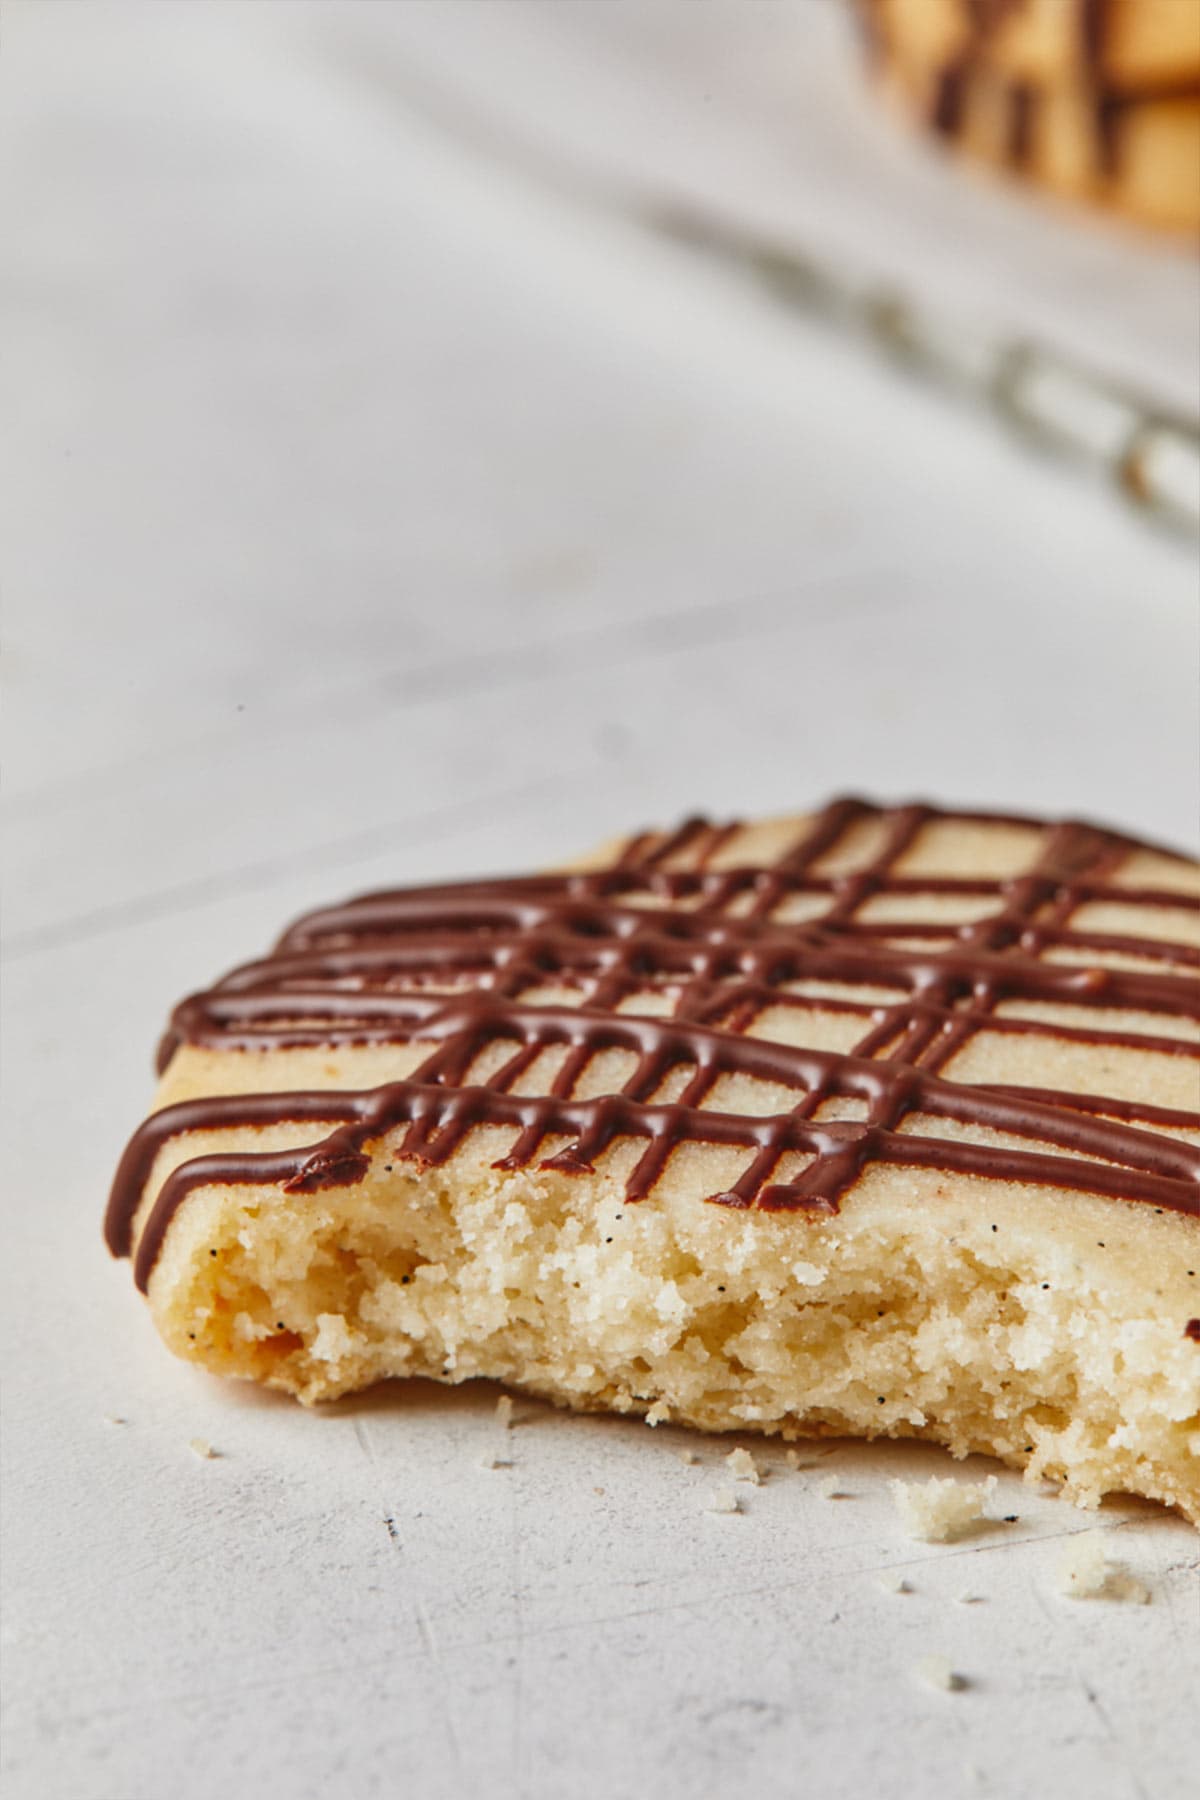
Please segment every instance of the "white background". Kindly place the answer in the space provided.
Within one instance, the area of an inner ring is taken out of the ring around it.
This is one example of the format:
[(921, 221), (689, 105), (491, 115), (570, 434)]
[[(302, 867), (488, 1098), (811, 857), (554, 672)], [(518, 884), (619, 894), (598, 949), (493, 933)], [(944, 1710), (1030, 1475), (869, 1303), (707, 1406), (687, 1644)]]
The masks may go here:
[[(390, 1391), (313, 1416), (193, 1374), (167, 1357), (98, 1231), (108, 1173), (149, 1092), (148, 1055), (171, 1000), (264, 946), (291, 913), (360, 887), (556, 861), (600, 835), (682, 814), (802, 809), (843, 788), (1090, 815), (1182, 843), (1195, 833), (1200, 732), (1195, 551), (824, 330), (779, 313), (739, 281), (541, 184), (527, 161), (488, 153), (487, 130), (617, 180), (691, 191), (975, 313), (1032, 328), (1195, 405), (1196, 288), (1189, 260), (945, 170), (873, 112), (822, 0), (786, 5), (480, 0), (8, 3), (0, 59), (9, 258), (3, 287), (7, 831), (4, 1306), (5, 1751), (7, 1800), (202, 1800), (217, 1796), (682, 1796), (1060, 1794), (1174, 1800), (1198, 1765), (1196, 1534), (1150, 1506), (1106, 1506), (1114, 1553), (1152, 1588), (1148, 1608), (1060, 1598), (1054, 1568), (1084, 1516), (1004, 1475), (997, 1509), (1021, 1518), (948, 1550), (903, 1538), (884, 1477), (951, 1468), (936, 1451), (844, 1446), (797, 1474), (772, 1449), (739, 1517), (708, 1514), (727, 1444), (697, 1442), (698, 1465), (679, 1462), (682, 1434), (524, 1407), (499, 1470), (493, 1392)], [(970, 1685), (951, 1695), (922, 1688), (913, 1665), (944, 1652)], [(883, 1593), (876, 1571), (902, 1567), (915, 1592)]]

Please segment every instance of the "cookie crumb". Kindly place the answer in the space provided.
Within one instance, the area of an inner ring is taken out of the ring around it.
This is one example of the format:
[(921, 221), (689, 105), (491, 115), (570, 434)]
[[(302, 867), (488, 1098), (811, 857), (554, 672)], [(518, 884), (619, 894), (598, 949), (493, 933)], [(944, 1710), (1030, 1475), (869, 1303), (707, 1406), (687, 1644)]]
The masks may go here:
[(972, 1592), (965, 1592), (956, 1596), (956, 1603), (965, 1606), (978, 1604), (983, 1602), (985, 1596)]
[(735, 1480), (757, 1486), (761, 1484), (761, 1475), (757, 1464), (752, 1454), (743, 1448), (736, 1448), (724, 1458), (724, 1464), (732, 1473)]
[(803, 1459), (798, 1452), (793, 1449), (788, 1449), (785, 1453), (785, 1462), (790, 1469), (797, 1471), (814, 1468), (816, 1464), (813, 1459)]
[(1059, 1565), (1059, 1587), (1063, 1595), (1078, 1599), (1103, 1598), (1137, 1604), (1149, 1604), (1151, 1597), (1149, 1590), (1123, 1568), (1110, 1562), (1107, 1555), (1106, 1532), (1099, 1528), (1075, 1533), (1063, 1552)]
[(820, 1485), (819, 1492), (823, 1498), (830, 1501), (853, 1498), (853, 1493), (843, 1487), (838, 1477), (830, 1475)]
[(716, 1490), (707, 1509), (713, 1513), (727, 1515), (736, 1514), (742, 1512), (742, 1503), (732, 1486), (726, 1485)]
[(915, 1666), (915, 1674), (926, 1685), (937, 1690), (950, 1692), (962, 1690), (966, 1685), (964, 1678), (954, 1671), (949, 1659), (940, 1655), (930, 1655), (921, 1659)]
[(689, 1449), (682, 1449), (675, 1452), (679, 1461), (686, 1465), (691, 1466), (697, 1465), (700, 1459), (696, 1453)]
[(190, 1440), (188, 1447), (198, 1458), (205, 1460), (214, 1460), (219, 1454), (211, 1443), (204, 1439), (197, 1437)]
[(511, 1459), (507, 1459), (494, 1454), (486, 1454), (479, 1459), (479, 1467), (486, 1470), (511, 1469), (514, 1465)]
[(128, 1422), (124, 1416), (114, 1415), (104, 1415), (104, 1423), (109, 1426), (118, 1427), (126, 1425)]
[(909, 1536), (924, 1542), (945, 1542), (963, 1534), (986, 1517), (984, 1506), (997, 1484), (996, 1476), (989, 1476), (985, 1482), (978, 1484), (959, 1482), (952, 1478), (933, 1478), (923, 1484), (892, 1480), (889, 1485), (902, 1522)]
[(514, 1403), (509, 1395), (501, 1395), (497, 1401), (495, 1411), (497, 1423), (502, 1430), (508, 1430), (512, 1426), (514, 1414)]
[(909, 1582), (897, 1571), (885, 1571), (880, 1573), (877, 1579), (879, 1587), (886, 1592), (897, 1595), (910, 1594), (913, 1590)]

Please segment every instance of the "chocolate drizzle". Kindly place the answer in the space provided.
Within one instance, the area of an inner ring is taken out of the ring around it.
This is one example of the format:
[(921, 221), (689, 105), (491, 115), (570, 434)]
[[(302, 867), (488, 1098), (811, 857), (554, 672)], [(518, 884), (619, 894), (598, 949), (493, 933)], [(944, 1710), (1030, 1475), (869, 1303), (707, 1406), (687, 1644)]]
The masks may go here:
[(1009, 13), (1013, 11), (1019, 0), (962, 0), (964, 35), (961, 47), (939, 72), (935, 81), (930, 109), (930, 125), (941, 135), (951, 138), (959, 136), (965, 127), (967, 102), (970, 86), (983, 63), (989, 41)]
[(1008, 118), (1006, 148), (1007, 161), (1015, 168), (1022, 168), (1030, 161), (1034, 139), (1034, 125), (1038, 96), (1038, 90), (1029, 81), (1013, 81), (1008, 87)]
[[(1088, 933), (1070, 921), (1091, 900), (1184, 911), (1197, 905), (1177, 892), (1115, 885), (1108, 878), (1136, 845), (1073, 821), (1045, 829), (1033, 869), (1006, 882), (905, 873), (902, 859), (939, 815), (924, 805), (881, 811), (855, 799), (830, 804), (789, 851), (770, 866), (710, 867), (739, 829), (692, 818), (669, 836), (641, 835), (606, 869), (381, 893), (307, 915), (285, 934), (271, 958), (245, 965), (177, 1007), (159, 1056), (163, 1068), (183, 1043), (235, 1053), (310, 1045), (406, 1044), (419, 1047), (410, 1077), (373, 1090), (229, 1095), (186, 1102), (153, 1114), (130, 1142), (115, 1181), (105, 1231), (114, 1255), (133, 1250), (133, 1221), (160, 1150), (182, 1135), (288, 1123), (312, 1128), (315, 1140), (295, 1150), (206, 1153), (183, 1162), (161, 1185), (138, 1237), (134, 1275), (145, 1288), (173, 1216), (189, 1192), (211, 1183), (265, 1184), (295, 1195), (356, 1182), (369, 1171), (371, 1141), (402, 1131), (389, 1156), (423, 1168), (445, 1162), (480, 1124), (515, 1133), (498, 1167), (586, 1171), (618, 1139), (642, 1145), (624, 1188), (631, 1202), (649, 1197), (676, 1147), (695, 1140), (749, 1151), (738, 1181), (712, 1200), (727, 1206), (831, 1213), (868, 1166), (878, 1162), (1076, 1189), (1200, 1215), (1200, 1150), (1153, 1128), (1200, 1126), (1200, 1115), (1091, 1095), (950, 1081), (938, 1073), (980, 1030), (1134, 1048), (1198, 1060), (1200, 1051), (1173, 1023), (1200, 1014), (1200, 951), (1157, 938)], [(814, 1009), (862, 1021), (849, 1056), (752, 1035), (762, 1014)], [(972, 903), (984, 916), (959, 926), (863, 918), (879, 898), (893, 909), (924, 894)], [(731, 1075), (791, 1091), (793, 1104), (767, 1116), (722, 1110), (712, 1090)], [(1030, 1149), (917, 1134), (903, 1126), (912, 1113), (1032, 1141)], [(575, 1099), (583, 1071), (604, 1051), (624, 1052), (630, 1068), (617, 1092)], [(876, 830), (880, 848), (851, 874), (821, 872), (827, 856), (857, 827)], [(546, 1051), (562, 1058), (545, 1093), (512, 1091)], [(1139, 968), (1042, 960), (1048, 955), (1137, 957)], [(1021, 1003), (1072, 1007), (1070, 1023), (1020, 1016)], [(1136, 1013), (1136, 1030), (1089, 1018), (1089, 1011)], [(833, 1101), (852, 1102), (855, 1118), (823, 1116)], [(493, 1053), (486, 1080), (473, 1074), (482, 1053)], [(788, 922), (796, 906), (817, 915)], [(675, 1098), (656, 1099), (669, 1077)]]
[(1080, 55), (1090, 93), (1099, 169), (1109, 179), (1117, 173), (1119, 164), (1119, 123), (1122, 107), (1122, 97), (1106, 76), (1111, 22), (1110, 0), (1080, 0), (1079, 25)]

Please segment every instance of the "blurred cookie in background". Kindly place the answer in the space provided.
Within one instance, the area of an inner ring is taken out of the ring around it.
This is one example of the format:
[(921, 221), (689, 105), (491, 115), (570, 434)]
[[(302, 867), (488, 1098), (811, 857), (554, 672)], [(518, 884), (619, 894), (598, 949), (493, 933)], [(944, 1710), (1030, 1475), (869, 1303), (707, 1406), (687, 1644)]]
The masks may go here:
[(1101, 205), (1158, 228), (1187, 232), (1200, 231), (1200, 0), (853, 0), (866, 28), (871, 57), (886, 86), (936, 134), (956, 148), (1073, 199)]

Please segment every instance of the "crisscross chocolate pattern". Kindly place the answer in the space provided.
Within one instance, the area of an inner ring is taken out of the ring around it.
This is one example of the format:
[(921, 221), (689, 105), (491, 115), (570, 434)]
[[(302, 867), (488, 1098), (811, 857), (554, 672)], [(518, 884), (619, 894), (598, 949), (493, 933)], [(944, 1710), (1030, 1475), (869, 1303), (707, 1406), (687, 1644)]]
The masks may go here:
[[(178, 1134), (311, 1120), (316, 1142), (295, 1151), (203, 1154), (180, 1165), (161, 1187), (139, 1240), (134, 1274), (145, 1288), (171, 1219), (188, 1192), (207, 1183), (273, 1183), (292, 1196), (362, 1178), (370, 1141), (404, 1127), (388, 1157), (427, 1167), (446, 1161), (478, 1125), (507, 1126), (515, 1135), (498, 1167), (586, 1171), (618, 1139), (643, 1145), (623, 1188), (631, 1202), (650, 1196), (677, 1146), (695, 1141), (745, 1149), (740, 1177), (711, 1200), (727, 1206), (831, 1212), (871, 1162), (1077, 1189), (1200, 1216), (1200, 1154), (1184, 1134), (1200, 1130), (1200, 949), (1164, 936), (1088, 930), (1075, 917), (1096, 903), (1167, 921), (1200, 913), (1200, 904), (1175, 888), (1134, 887), (1112, 879), (1141, 845), (1098, 827), (839, 799), (815, 816), (776, 862), (758, 866), (735, 861), (741, 827), (691, 819), (673, 833), (632, 838), (613, 865), (597, 870), (385, 892), (310, 914), (287, 931), (271, 957), (244, 966), (177, 1007), (159, 1054), (162, 1069), (183, 1043), (229, 1051), (403, 1042), (429, 1049), (409, 1078), (366, 1091), (256, 1093), (189, 1100), (152, 1115), (131, 1141), (115, 1181), (105, 1230), (114, 1254), (130, 1254), (133, 1219), (159, 1149)], [(983, 1030), (1039, 1038), (1188, 1058), (1197, 1078), (1194, 1112), (1115, 1096), (946, 1080), (939, 1072)], [(946, 822), (1037, 829), (1037, 852), (1027, 872), (1003, 880), (931, 875), (904, 866), (928, 826)], [(791, 1090), (794, 1104), (767, 1114), (726, 1110), (709, 1096), (730, 1075)], [(576, 1098), (586, 1071), (609, 1050), (633, 1059), (616, 1092)], [(803, 1046), (813, 1012), (844, 1017), (850, 1052)], [(868, 859), (838, 874), (838, 847), (866, 828), (875, 838)], [(905, 1125), (915, 1114), (954, 1122), (968, 1137), (922, 1135)], [(554, 1074), (528, 1093), (521, 1086), (547, 1051), (558, 1053)], [(931, 902), (971, 915), (959, 924), (928, 917)]]

